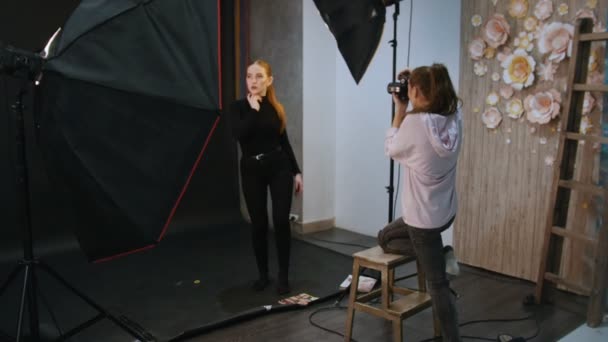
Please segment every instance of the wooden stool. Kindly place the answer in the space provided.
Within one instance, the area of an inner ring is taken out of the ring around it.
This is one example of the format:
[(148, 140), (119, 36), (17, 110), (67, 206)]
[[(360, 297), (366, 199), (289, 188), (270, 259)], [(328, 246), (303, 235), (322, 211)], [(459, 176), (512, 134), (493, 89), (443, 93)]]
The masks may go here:
[[(384, 253), (380, 245), (354, 254), (354, 259), (347, 318), (346, 322), (345, 341), (351, 340), (355, 309), (364, 312), (393, 321), (393, 341), (401, 342), (403, 338), (402, 320), (432, 306), (431, 297), (426, 291), (426, 285), (425, 276), (417, 262), (419, 291), (394, 286), (395, 267), (417, 260), (414, 256), (408, 256)], [(357, 291), (361, 266), (381, 272), (381, 288), (357, 297)], [(377, 297), (381, 297), (381, 306), (373, 306), (366, 303)], [(434, 313), (434, 330), (435, 336), (439, 336), (439, 326)], [(401, 295), (400, 299), (394, 300), (393, 294)]]

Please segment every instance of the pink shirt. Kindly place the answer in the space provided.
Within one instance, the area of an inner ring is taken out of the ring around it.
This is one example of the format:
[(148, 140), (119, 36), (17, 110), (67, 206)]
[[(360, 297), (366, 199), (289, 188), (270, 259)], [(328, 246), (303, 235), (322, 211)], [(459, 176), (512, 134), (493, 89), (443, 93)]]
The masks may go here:
[(426, 113), (408, 114), (403, 121), (399, 129), (391, 128), (387, 131), (385, 143), (385, 151), (387, 155), (401, 164), (403, 169), (401, 201), (403, 217), (406, 224), (419, 228), (437, 228), (443, 226), (455, 215), (457, 210), (456, 177), (456, 165), (461, 143), (461, 115), (458, 113), (448, 116)]

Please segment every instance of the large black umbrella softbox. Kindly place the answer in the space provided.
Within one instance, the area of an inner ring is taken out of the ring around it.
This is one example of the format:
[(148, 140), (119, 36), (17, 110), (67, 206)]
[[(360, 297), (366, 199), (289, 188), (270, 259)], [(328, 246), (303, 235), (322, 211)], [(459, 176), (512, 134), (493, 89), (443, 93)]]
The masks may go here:
[(355, 81), (359, 83), (372, 59), (379, 44), (383, 31), (386, 13), (385, 5), (382, 0), (313, 0), (323, 19), (337, 41), (338, 48), (346, 63)]
[(38, 140), (51, 175), (63, 186), (72, 202), (77, 221), (76, 235), (83, 250), (91, 260), (102, 260), (153, 246), (163, 237), (194, 169), (202, 158), (205, 147), (217, 123), (220, 106), (219, 20), (220, 0), (83, 0), (70, 17), (54, 43), (44, 69)]

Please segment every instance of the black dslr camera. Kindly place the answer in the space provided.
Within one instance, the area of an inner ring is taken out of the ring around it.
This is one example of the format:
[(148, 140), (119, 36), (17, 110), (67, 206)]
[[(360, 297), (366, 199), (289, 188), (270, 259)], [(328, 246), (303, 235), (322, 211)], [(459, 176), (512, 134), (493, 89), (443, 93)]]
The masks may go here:
[(410, 73), (408, 69), (407, 71), (401, 72), (398, 76), (398, 82), (390, 82), (387, 86), (387, 92), (390, 94), (396, 93), (399, 99), (404, 102), (409, 100), (408, 95), (408, 85)]

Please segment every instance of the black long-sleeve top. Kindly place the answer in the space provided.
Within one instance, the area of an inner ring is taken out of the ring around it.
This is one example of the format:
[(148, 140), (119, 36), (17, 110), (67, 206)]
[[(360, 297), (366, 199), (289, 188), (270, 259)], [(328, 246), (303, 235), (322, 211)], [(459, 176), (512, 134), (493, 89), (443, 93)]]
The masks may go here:
[(286, 153), (290, 161), (290, 166), (293, 173), (297, 174), (301, 172), (288, 138), (286, 130), (280, 133), (281, 122), (276, 110), (266, 97), (262, 97), (259, 112), (251, 107), (247, 99), (236, 100), (231, 110), (232, 118), (231, 116), (233, 134), (239, 142), (244, 157), (250, 157), (262, 153), (268, 153), (274, 151), (279, 147)]

